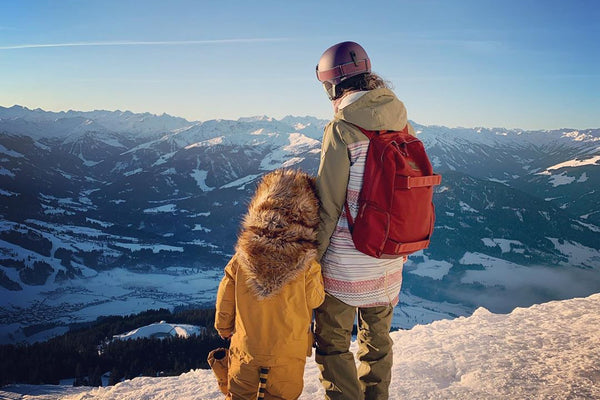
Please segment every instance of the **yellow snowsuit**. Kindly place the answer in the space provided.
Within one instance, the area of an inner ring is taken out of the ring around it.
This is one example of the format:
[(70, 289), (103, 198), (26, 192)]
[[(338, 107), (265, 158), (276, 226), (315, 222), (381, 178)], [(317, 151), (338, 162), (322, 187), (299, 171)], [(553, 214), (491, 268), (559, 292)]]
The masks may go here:
[(269, 367), (265, 399), (297, 399), (303, 390), (303, 374), (306, 357), (311, 354), (313, 338), (310, 329), (312, 310), (320, 305), (325, 298), (320, 265), (315, 260), (317, 243), (316, 234), (319, 221), (319, 204), (315, 193), (314, 180), (304, 173), (290, 170), (277, 170), (265, 176), (259, 185), (243, 224), (235, 254), (226, 267), (217, 295), (215, 327), (221, 336), (228, 338), (231, 334), (229, 374), (229, 399), (255, 399), (259, 385), (259, 371), (261, 367)]

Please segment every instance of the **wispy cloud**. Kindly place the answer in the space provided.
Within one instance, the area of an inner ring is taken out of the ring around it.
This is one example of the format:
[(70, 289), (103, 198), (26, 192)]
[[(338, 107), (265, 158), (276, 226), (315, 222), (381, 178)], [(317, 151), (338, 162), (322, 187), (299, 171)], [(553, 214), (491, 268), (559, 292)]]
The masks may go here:
[(117, 41), (95, 42), (82, 42), (60, 43), (49, 43), (27, 44), (16, 45), (0, 46), (0, 50), (12, 50), (25, 49), (48, 48), (81, 47), (114, 46), (169, 46), (192, 45), (230, 44), (243, 43), (280, 42), (290, 40), (289, 38), (236, 38), (232, 39), (198, 40), (166, 41)]

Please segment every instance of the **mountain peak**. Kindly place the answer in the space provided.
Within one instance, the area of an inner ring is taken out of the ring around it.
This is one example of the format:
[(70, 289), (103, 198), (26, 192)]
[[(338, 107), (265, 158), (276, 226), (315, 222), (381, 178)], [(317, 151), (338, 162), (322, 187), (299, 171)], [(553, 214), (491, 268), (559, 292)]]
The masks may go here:
[(237, 121), (242, 122), (250, 122), (263, 121), (270, 122), (274, 121), (274, 119), (265, 115), (260, 115), (256, 116), (244, 117), (239, 117)]

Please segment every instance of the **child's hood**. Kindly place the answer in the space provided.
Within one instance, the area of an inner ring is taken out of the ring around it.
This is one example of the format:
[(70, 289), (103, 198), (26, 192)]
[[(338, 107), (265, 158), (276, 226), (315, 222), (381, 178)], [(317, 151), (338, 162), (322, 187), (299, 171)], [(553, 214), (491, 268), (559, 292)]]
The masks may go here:
[(245, 269), (249, 277), (248, 283), (251, 289), (259, 299), (267, 298), (275, 294), (284, 286), (306, 270), (309, 264), (316, 256), (317, 243), (316, 239), (319, 222), (319, 202), (316, 194), (314, 178), (303, 172), (294, 170), (277, 170), (264, 176), (258, 186), (255, 194), (249, 205), (248, 212), (244, 219), (236, 248), (240, 267)]

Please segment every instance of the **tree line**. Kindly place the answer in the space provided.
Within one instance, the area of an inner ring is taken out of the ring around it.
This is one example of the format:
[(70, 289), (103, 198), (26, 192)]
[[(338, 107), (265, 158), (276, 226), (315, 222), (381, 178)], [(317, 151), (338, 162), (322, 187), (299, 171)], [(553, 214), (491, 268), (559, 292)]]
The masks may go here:
[[(45, 384), (58, 384), (61, 379), (75, 378), (74, 385), (102, 386), (101, 377), (103, 373), (110, 372), (109, 385), (139, 376), (179, 375), (192, 369), (209, 368), (206, 360), (209, 352), (216, 347), (227, 347), (227, 343), (220, 339), (213, 327), (215, 309), (191, 309), (172, 312), (166, 309), (159, 309), (126, 316), (99, 317), (95, 322), (73, 326), (67, 333), (44, 342), (30, 344), (0, 345), (0, 386), (12, 383)], [(132, 330), (162, 320), (171, 323), (197, 325), (207, 328), (199, 334), (186, 338), (174, 337), (161, 339), (144, 338), (131, 340), (111, 340), (113, 335), (125, 333)]]

